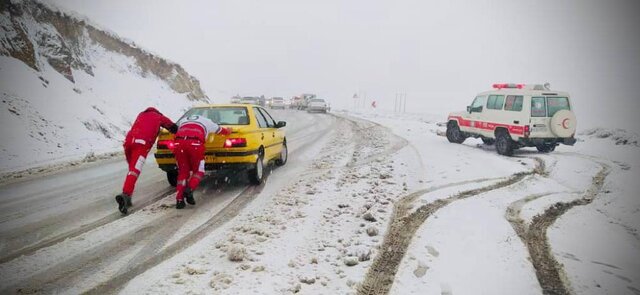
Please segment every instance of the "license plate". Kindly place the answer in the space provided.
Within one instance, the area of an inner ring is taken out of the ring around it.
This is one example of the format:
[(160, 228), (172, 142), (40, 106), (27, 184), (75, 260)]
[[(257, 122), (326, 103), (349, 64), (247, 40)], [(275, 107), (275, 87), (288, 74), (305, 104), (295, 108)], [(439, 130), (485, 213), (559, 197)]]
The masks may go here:
[(532, 127), (532, 132), (545, 132), (547, 131), (547, 127), (545, 126), (541, 126), (543, 127)]

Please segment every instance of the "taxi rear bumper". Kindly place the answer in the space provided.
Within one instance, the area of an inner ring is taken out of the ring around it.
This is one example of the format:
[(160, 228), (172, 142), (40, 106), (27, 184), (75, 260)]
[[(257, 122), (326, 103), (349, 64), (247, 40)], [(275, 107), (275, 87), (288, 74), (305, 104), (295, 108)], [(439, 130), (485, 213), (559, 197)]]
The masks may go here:
[[(228, 170), (242, 170), (253, 167), (258, 157), (258, 150), (254, 150), (252, 151), (211, 151), (205, 152), (205, 171)], [(160, 151), (154, 154), (159, 168), (167, 172), (172, 171), (177, 169), (174, 153), (168, 152), (160, 152)]]

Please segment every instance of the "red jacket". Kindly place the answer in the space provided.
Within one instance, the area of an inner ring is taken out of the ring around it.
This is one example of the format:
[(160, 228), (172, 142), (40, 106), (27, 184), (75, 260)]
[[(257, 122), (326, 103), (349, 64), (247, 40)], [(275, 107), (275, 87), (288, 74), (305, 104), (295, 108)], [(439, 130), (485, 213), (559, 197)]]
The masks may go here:
[(174, 133), (177, 129), (176, 124), (168, 118), (163, 115), (156, 109), (152, 107), (149, 107), (138, 115), (130, 130), (127, 134), (125, 140), (125, 145), (137, 143), (149, 146), (153, 145), (159, 133), (159, 128), (162, 127)]

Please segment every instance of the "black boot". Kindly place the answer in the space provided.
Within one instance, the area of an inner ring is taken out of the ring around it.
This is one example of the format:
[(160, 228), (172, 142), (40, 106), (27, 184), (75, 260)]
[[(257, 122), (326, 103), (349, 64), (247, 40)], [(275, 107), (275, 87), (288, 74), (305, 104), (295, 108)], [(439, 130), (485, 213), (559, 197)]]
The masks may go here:
[(122, 193), (123, 194), (120, 194), (115, 197), (116, 201), (118, 204), (118, 210), (123, 214), (127, 214), (128, 212), (128, 208), (132, 206), (132, 204), (131, 197), (126, 194)]
[(177, 200), (176, 209), (181, 209), (185, 208), (186, 204), (185, 204), (184, 200)]
[(194, 198), (193, 193), (189, 187), (188, 187), (184, 189), (183, 196), (185, 200), (186, 198), (186, 202), (191, 205), (195, 205), (196, 203)]

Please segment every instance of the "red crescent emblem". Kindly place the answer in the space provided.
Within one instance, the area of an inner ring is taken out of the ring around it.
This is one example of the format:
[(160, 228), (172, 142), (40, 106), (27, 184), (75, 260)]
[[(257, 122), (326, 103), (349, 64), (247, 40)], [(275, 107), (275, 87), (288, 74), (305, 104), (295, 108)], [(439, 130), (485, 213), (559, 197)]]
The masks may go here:
[(562, 126), (564, 129), (568, 129), (569, 128), (567, 123), (569, 120), (569, 118), (565, 118), (562, 122)]

